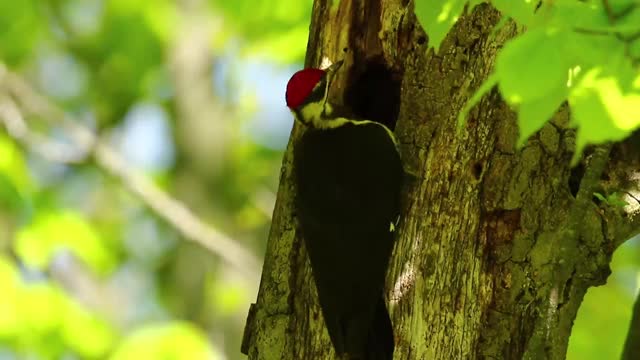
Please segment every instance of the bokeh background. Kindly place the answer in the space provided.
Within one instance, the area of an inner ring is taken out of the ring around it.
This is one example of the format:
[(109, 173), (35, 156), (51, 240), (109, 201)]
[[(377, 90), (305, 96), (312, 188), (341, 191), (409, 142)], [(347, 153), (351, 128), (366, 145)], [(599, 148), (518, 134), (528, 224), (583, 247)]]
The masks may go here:
[[(0, 359), (242, 359), (240, 344), (249, 304), (255, 300), (278, 183), (281, 160), (293, 121), (282, 100), (287, 79), (303, 63), (312, 3), (307, 0), (0, 0)], [(640, 278), (640, 244), (634, 240), (616, 252), (608, 285), (590, 291), (576, 321), (569, 352), (569, 359), (618, 359)]]

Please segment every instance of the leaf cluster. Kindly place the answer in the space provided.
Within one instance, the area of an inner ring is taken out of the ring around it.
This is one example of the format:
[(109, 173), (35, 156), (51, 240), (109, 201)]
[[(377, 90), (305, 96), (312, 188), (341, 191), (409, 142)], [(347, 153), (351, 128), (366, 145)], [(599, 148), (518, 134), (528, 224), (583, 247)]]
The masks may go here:
[[(577, 128), (576, 145), (576, 160), (586, 145), (622, 140), (640, 126), (640, 3), (635, 0), (621, 0), (617, 1), (597, 0), (582, 1), (570, 0), (540, 1), (516, 0), (493, 0), (489, 2), (502, 13), (503, 17), (514, 21), (527, 30), (505, 44), (498, 54), (493, 72), (460, 114), (461, 125), (469, 110), (496, 84), (505, 101), (517, 111), (520, 133), (517, 145), (522, 146), (528, 138), (546, 123), (565, 101), (571, 105), (571, 124)], [(484, 1), (416, 0), (416, 15), (429, 35), (430, 45), (437, 51), (446, 34), (465, 10), (473, 8)], [(505, 25), (503, 20), (498, 26)]]

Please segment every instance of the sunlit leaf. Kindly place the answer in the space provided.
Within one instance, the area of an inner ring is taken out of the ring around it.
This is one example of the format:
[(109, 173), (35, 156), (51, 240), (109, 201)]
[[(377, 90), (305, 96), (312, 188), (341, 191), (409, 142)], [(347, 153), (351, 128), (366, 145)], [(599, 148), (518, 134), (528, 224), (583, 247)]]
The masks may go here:
[(628, 205), (630, 204), (626, 201), (625, 201), (623, 197), (620, 193), (614, 192), (607, 197), (607, 203), (608, 203), (613, 206), (619, 207), (623, 207)]
[(561, 104), (566, 100), (568, 92), (567, 87), (560, 87), (542, 96), (529, 101), (521, 103), (518, 107), (518, 114), (519, 136), (517, 143), (518, 147), (522, 146), (530, 136), (542, 128), (550, 119), (558, 109)]
[(291, 45), (293, 44), (306, 44), (308, 36), (308, 25), (304, 24), (285, 32), (274, 34), (263, 39), (259, 42), (253, 42), (244, 50), (249, 54), (265, 58), (269, 58), (282, 63), (292, 63), (301, 60), (304, 53), (301, 51), (301, 47)]
[(176, 3), (175, 1), (167, 0), (149, 0), (147, 3), (143, 13), (143, 16), (152, 31), (161, 39), (166, 43), (168, 43), (172, 40), (176, 33), (177, 24)]
[[(620, 357), (620, 353), (625, 339), (631, 317), (631, 312), (634, 299), (634, 291), (638, 289), (639, 282), (632, 283), (628, 288), (624, 283), (624, 275), (628, 272), (632, 277), (639, 274), (640, 254), (637, 241), (628, 241), (615, 251), (611, 265), (612, 274), (604, 286), (590, 287), (580, 307), (571, 333), (567, 355), (567, 360), (600, 359), (616, 359)], [(601, 329), (607, 329), (606, 334)]]
[(47, 268), (54, 256), (60, 251), (66, 249), (82, 260), (96, 272), (103, 274), (111, 270), (116, 263), (116, 259), (94, 228), (80, 214), (69, 211), (47, 212), (41, 211), (31, 224), (27, 225), (19, 231), (15, 244), (16, 251), (28, 265), (42, 269)]
[(0, 297), (0, 322), (0, 339), (4, 339), (14, 337), (22, 323), (21, 322), (20, 315), (17, 310), (19, 301), (17, 297), (19, 282), (19, 275), (13, 263), (6, 257), (0, 255), (0, 294), (3, 294)]
[(467, 5), (470, 10), (482, 1), (456, 0), (415, 0), (415, 13), (418, 20), (424, 29), (429, 38), (429, 47), (433, 47), (437, 53), (442, 41), (461, 15)]
[(621, 140), (630, 134), (630, 132), (640, 126), (640, 72), (636, 77), (632, 86), (625, 86), (629, 81), (621, 81), (626, 73), (619, 69), (608, 69), (608, 73), (601, 68), (594, 68), (587, 71), (572, 90), (569, 99), (572, 110), (572, 120), (578, 128), (576, 141), (578, 152), (588, 144), (596, 144), (611, 141)]
[(168, 0), (107, 0), (109, 16), (130, 16), (134, 17), (141, 15), (145, 22), (153, 31), (156, 35), (164, 40), (170, 40), (175, 32), (177, 23), (176, 8), (176, 2)]
[(45, 283), (37, 283), (33, 284), (25, 284), (21, 287), (20, 302), (19, 304), (20, 308), (21, 320), (29, 330), (39, 334), (43, 334), (55, 332), (63, 319), (64, 314), (65, 296), (60, 290)]
[(242, 39), (241, 45), (247, 46), (248, 54), (255, 54), (257, 50), (260, 55), (278, 61), (286, 61), (290, 59), (299, 60), (304, 58), (307, 42), (309, 25), (311, 18), (312, 0), (281, 0), (277, 1), (263, 0), (236, 0), (232, 1), (220, 0), (209, 0), (214, 10), (225, 17), (225, 25), (221, 33), (229, 31)]
[(505, 100), (511, 104), (518, 104), (533, 101), (544, 97), (551, 92), (557, 92), (567, 85), (568, 73), (570, 64), (563, 52), (565, 38), (563, 33), (538, 28), (527, 32), (508, 42), (499, 54), (496, 60), (495, 72), (500, 80), (498, 86)]
[(530, 0), (492, 0), (490, 3), (504, 15), (513, 18), (517, 23), (525, 26), (530, 24), (534, 21), (535, 12), (538, 2)]
[(33, 188), (31, 179), (21, 151), (16, 147), (14, 143), (5, 136), (0, 135), (0, 210), (5, 209), (14, 216), (24, 220), (30, 216), (31, 212), (31, 197)]
[(234, 282), (228, 279), (216, 278), (213, 276), (209, 276), (206, 287), (207, 295), (206, 295), (212, 305), (215, 312), (223, 314), (232, 314), (238, 312), (244, 305), (249, 298), (248, 294), (242, 283)]
[[(58, 359), (64, 354), (74, 353), (85, 358), (103, 358), (112, 346), (115, 340), (115, 333), (105, 322), (92, 315), (67, 296), (61, 289), (47, 282), (27, 283), (19, 282), (17, 274), (8, 261), (1, 261), (0, 266), (0, 280), (10, 280), (14, 282), (0, 282), (0, 287), (3, 295), (0, 299), (0, 304), (3, 310), (0, 314), (0, 341), (6, 344), (11, 344), (13, 349), (18, 353), (27, 354), (37, 353), (41, 359)], [(8, 267), (13, 273), (10, 279), (4, 279)]]
[(218, 359), (210, 347), (203, 333), (191, 325), (181, 322), (175, 322), (162, 325), (157, 324), (143, 327), (135, 331), (124, 340), (116, 350), (110, 360), (166, 359), (179, 360), (213, 360)]
[(111, 350), (115, 343), (116, 339), (116, 333), (105, 321), (90, 313), (75, 302), (71, 301), (67, 301), (64, 321), (61, 325), (60, 330), (65, 344), (77, 354), (87, 358), (103, 358)]

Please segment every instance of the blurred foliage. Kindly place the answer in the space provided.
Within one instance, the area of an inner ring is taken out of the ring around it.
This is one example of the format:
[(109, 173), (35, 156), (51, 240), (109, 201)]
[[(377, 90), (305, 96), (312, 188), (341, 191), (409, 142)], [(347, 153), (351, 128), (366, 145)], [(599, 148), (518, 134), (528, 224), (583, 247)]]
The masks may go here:
[(172, 359), (215, 360), (219, 358), (210, 349), (206, 338), (201, 331), (186, 323), (175, 323), (168, 325), (153, 325), (147, 326), (138, 330), (127, 338), (111, 358), (111, 360), (144, 359)]
[[(0, 2), (0, 63), (19, 74), (83, 125), (96, 130), (135, 167), (143, 170), (167, 191), (193, 209), (204, 220), (250, 249), (258, 257), (262, 256), (278, 180), (280, 161), (285, 142), (267, 148), (253, 129), (256, 111), (268, 111), (288, 118), (273, 125), (285, 140), (291, 121), (283, 105), (261, 100), (266, 92), (280, 92), (285, 84), (277, 83), (255, 90), (270, 79), (286, 79), (304, 58), (312, 1), (282, 0), (275, 1), (97, 0), (23, 0)], [(0, 357), (39, 359), (240, 359), (239, 345), (249, 303), (255, 298), (260, 273), (249, 279), (199, 246), (183, 241), (178, 233), (160, 219), (115, 178), (87, 158), (76, 164), (62, 164), (14, 141), (2, 127), (0, 137), (0, 310)], [(223, 123), (225, 131), (207, 141), (222, 144), (211, 157), (212, 172), (194, 167), (193, 142), (177, 140), (191, 116), (177, 105), (181, 98), (195, 98), (214, 109), (215, 117), (204, 117), (189, 125), (204, 133)], [(211, 88), (208, 98), (198, 98), (199, 94), (177, 86), (184, 71), (202, 64), (176, 62), (183, 45), (207, 57), (202, 81)], [(27, 118), (30, 127), (42, 137), (61, 143), (71, 143), (64, 130), (46, 119)], [(270, 77), (245, 76), (247, 64), (258, 64), (259, 73)], [(205, 43), (190, 42), (194, 28), (207, 34)]]
[(623, 348), (630, 321), (633, 304), (640, 288), (640, 236), (622, 245), (615, 253), (611, 265), (612, 273), (604, 286), (589, 289), (581, 306), (571, 335), (567, 357), (569, 359), (619, 359)]
[[(0, 2), (0, 62), (21, 75), (83, 125), (95, 129), (130, 161), (208, 222), (260, 256), (263, 252), (277, 185), (284, 140), (276, 147), (261, 129), (275, 129), (286, 140), (290, 116), (279, 99), (292, 70), (303, 62), (311, 11), (311, 0), (175, 0), (23, 0)], [(0, 356), (4, 359), (240, 359), (240, 339), (249, 303), (254, 299), (259, 277), (248, 279), (199, 246), (185, 241), (118, 181), (98, 167), (91, 158), (76, 164), (59, 164), (15, 142), (4, 130), (0, 131), (0, 310)], [(631, 244), (616, 252), (614, 275), (607, 286), (590, 291), (576, 323), (569, 356), (578, 359), (609, 358), (619, 352), (633, 294), (637, 288), (638, 246)], [(208, 98), (190, 94), (200, 88), (179, 88), (181, 72), (198, 66), (198, 61), (176, 62), (182, 45), (194, 38), (189, 31), (203, 24), (207, 30), (204, 50), (208, 63), (204, 81), (211, 91)], [(42, 136), (64, 143), (69, 142), (62, 129), (42, 119), (28, 119), (30, 126)], [(205, 143), (221, 144), (216, 154), (204, 152), (209, 171), (196, 167), (198, 149), (193, 133), (213, 134)], [(196, 107), (213, 107), (211, 113), (194, 123), (177, 104), (184, 97), (202, 100)], [(616, 331), (597, 331), (605, 326)], [(178, 140), (185, 133), (188, 141)]]
[(94, 272), (101, 274), (109, 273), (115, 265), (116, 261), (114, 254), (107, 246), (106, 242), (88, 222), (83, 219), (82, 215), (71, 211), (45, 210), (38, 213), (35, 219), (21, 229), (16, 235), (14, 246), (16, 254), (22, 258), (26, 266), (37, 269), (44, 270), (49, 267), (52, 260), (61, 249), (70, 249), (75, 256), (91, 267)]
[(57, 359), (68, 353), (73, 353), (84, 358), (102, 358), (114, 344), (117, 336), (112, 327), (102, 319), (89, 312), (65, 293), (62, 289), (48, 281), (37, 281), (26, 283), (22, 281), (14, 263), (5, 257), (0, 257), (0, 281), (3, 295), (0, 299), (0, 340), (5, 346), (9, 346), (18, 354), (35, 356), (46, 359)]
[(273, 59), (284, 62), (303, 62), (306, 47), (295, 47), (291, 44), (306, 44), (311, 14), (311, 1), (281, 1), (259, 0), (238, 0), (234, 1), (216, 0), (209, 0), (213, 8), (220, 11), (228, 21), (232, 31), (242, 33), (250, 43), (246, 52), (269, 56)]
[(0, 134), (0, 203), (3, 208), (10, 210), (15, 214), (21, 214), (26, 215), (25, 211), (30, 207), (27, 201), (27, 197), (33, 190), (33, 185), (28, 175), (28, 170), (20, 149), (6, 136)]
[(15, 65), (27, 60), (32, 52), (41, 34), (42, 26), (44, 25), (40, 19), (38, 6), (36, 0), (27, 0), (18, 2), (10, 2), (6, 1), (0, 2), (0, 57), (6, 62), (11, 65)]

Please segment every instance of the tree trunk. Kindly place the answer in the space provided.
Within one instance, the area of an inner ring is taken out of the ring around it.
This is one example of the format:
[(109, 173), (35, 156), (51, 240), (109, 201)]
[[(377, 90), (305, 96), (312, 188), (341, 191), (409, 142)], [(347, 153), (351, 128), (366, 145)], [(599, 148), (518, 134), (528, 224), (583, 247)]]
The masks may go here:
[[(612, 227), (622, 217), (613, 210), (600, 208), (591, 201), (600, 179), (609, 156), (609, 147), (594, 148), (578, 168), (570, 169), (576, 131), (568, 128), (569, 110), (565, 107), (519, 151), (515, 149), (518, 132), (515, 115), (494, 90), (470, 112), (466, 125), (457, 132), (457, 115), (470, 97), (491, 72), (497, 51), (520, 30), (511, 22), (490, 36), (501, 15), (487, 3), (462, 16), (435, 53), (413, 13), (413, 4), (408, 0), (315, 0), (307, 56), (307, 66), (317, 66), (326, 58), (333, 62), (344, 58), (348, 73), (332, 90), (333, 101), (352, 108), (356, 113), (394, 128), (401, 150), (405, 170), (413, 176), (403, 191), (404, 210), (387, 279), (387, 298), (394, 326), (396, 349), (394, 359), (564, 359), (573, 321), (587, 288), (605, 282), (613, 249), (633, 231), (629, 226)], [(249, 313), (243, 348), (251, 359), (331, 359), (335, 356), (323, 322), (305, 248), (298, 234), (292, 200), (296, 193), (291, 181), (292, 147), (302, 130), (295, 125), (283, 163), (280, 187), (257, 302)]]

